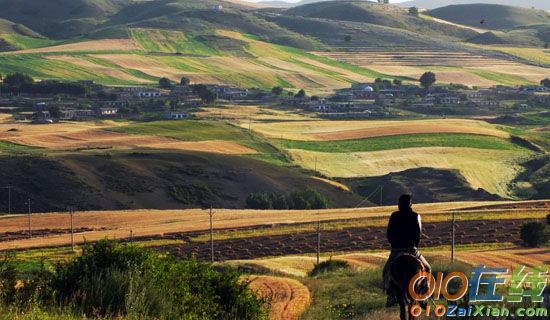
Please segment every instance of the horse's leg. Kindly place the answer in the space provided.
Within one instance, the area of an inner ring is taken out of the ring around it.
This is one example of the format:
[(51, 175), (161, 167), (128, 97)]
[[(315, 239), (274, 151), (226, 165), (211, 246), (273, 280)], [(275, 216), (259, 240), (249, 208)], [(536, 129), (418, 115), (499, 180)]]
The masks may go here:
[(408, 318), (407, 313), (406, 302), (404, 298), (402, 297), (401, 296), (399, 300), (400, 312), (400, 319), (403, 320), (407, 320)]

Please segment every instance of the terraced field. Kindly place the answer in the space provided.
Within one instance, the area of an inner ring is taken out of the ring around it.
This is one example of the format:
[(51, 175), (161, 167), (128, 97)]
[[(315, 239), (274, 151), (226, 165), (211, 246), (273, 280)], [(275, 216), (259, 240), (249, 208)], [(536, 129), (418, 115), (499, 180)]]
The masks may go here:
[[(437, 50), (407, 49), (391, 51), (380, 51), (371, 48), (367, 48), (363, 51), (343, 52), (315, 52), (317, 55), (344, 62), (368, 68), (381, 73), (410, 77), (417, 79), (425, 72), (430, 70), (435, 72), (440, 83), (459, 83), (471, 86), (490, 86), (498, 84), (515, 85), (533, 83), (537, 83), (549, 73), (549, 68), (531, 66), (517, 62), (470, 53), (465, 51), (461, 52)], [(504, 52), (531, 61), (536, 60), (539, 64), (547, 58), (545, 53), (538, 50), (509, 49), (496, 47), (493, 50)], [(484, 49), (492, 50), (490, 46)]]
[(428, 167), (441, 169), (458, 170), (474, 189), (482, 188), (487, 191), (505, 197), (509, 196), (508, 184), (521, 172), (522, 168), (519, 163), (529, 155), (529, 151), (489, 150), (470, 148), (424, 147), (367, 152), (339, 153), (319, 152), (296, 149), (288, 150), (294, 162), (308, 169), (316, 170), (330, 177), (353, 177), (378, 176), (414, 168)]
[[(334, 141), (410, 134), (449, 133), (463, 133), (485, 135), (506, 138), (510, 135), (494, 126), (483, 121), (460, 119), (431, 119), (429, 120), (393, 121), (322, 121), (282, 122), (275, 122), (253, 123), (251, 127), (254, 131), (271, 138), (306, 141)], [(243, 126), (248, 126), (248, 124), (243, 124)]]
[[(223, 236), (223, 232), (233, 230), (225, 239), (216, 239), (220, 244), (223, 240), (234, 249), (225, 252), (219, 247), (220, 252), (232, 259), (245, 259), (251, 257), (250, 253), (259, 254), (251, 251), (252, 246), (263, 245), (267, 242), (254, 241), (254, 237), (259, 237), (276, 246), (301, 246), (307, 242), (293, 241), (282, 241), (274, 238), (287, 238), (291, 235), (307, 236), (310, 240), (316, 237), (311, 222), (320, 220), (338, 236), (348, 240), (343, 242), (333, 241), (336, 249), (341, 245), (361, 248), (361, 241), (350, 239), (350, 236), (364, 236), (367, 228), (372, 231), (371, 236), (380, 235), (372, 243), (363, 242), (367, 245), (383, 245), (383, 232), (388, 216), (395, 210), (394, 206), (350, 209), (266, 211), (216, 209), (214, 221), (216, 232)], [(128, 239), (131, 230), (134, 238), (143, 240), (156, 239), (180, 243), (184, 240), (190, 245), (185, 250), (199, 252), (204, 255), (209, 253), (209, 242), (206, 231), (209, 227), (208, 214), (203, 210), (146, 210), (81, 212), (74, 216), (74, 228), (81, 231), (74, 235), (77, 242), (94, 241), (107, 237), (117, 239)], [(415, 209), (423, 214), (423, 220), (433, 224), (448, 223), (451, 211), (455, 211), (467, 224), (486, 219), (497, 220), (508, 223), (514, 219), (544, 219), (550, 206), (549, 201), (527, 202), (462, 202), (427, 204), (416, 205)], [(0, 250), (64, 246), (70, 243), (70, 219), (66, 213), (33, 214), (32, 222), (35, 238), (28, 239), (28, 217), (24, 215), (0, 216)], [(242, 256), (228, 255), (237, 248), (250, 251), (246, 255), (241, 251)], [(484, 232), (487, 235), (507, 237), (499, 232)], [(441, 237), (448, 237), (444, 230), (449, 229), (434, 228), (442, 232)], [(295, 254), (300, 252), (285, 251), (284, 255)], [(434, 246), (440, 240), (433, 238)], [(237, 247), (231, 241), (240, 241)], [(276, 255), (261, 251), (263, 255)], [(486, 228), (495, 226), (485, 223)], [(314, 247), (314, 240), (308, 244)], [(464, 238), (464, 242), (472, 240)], [(353, 219), (363, 219), (357, 222)]]
[(424, 120), (390, 121), (302, 121), (241, 123), (243, 127), (250, 125), (253, 131), (273, 139), (276, 145), (286, 150), (294, 163), (304, 168), (317, 171), (330, 178), (350, 178), (379, 176), (416, 168), (427, 167), (440, 169), (457, 170), (474, 189), (482, 188), (487, 191), (505, 197), (510, 196), (509, 183), (523, 170), (519, 164), (532, 154), (532, 152), (511, 142), (509, 133), (487, 122), (463, 119), (430, 119)]
[[(141, 149), (145, 148), (196, 151), (230, 154), (253, 154), (258, 151), (233, 141), (228, 141), (223, 137), (227, 130), (239, 134), (240, 130), (236, 130), (231, 127), (223, 127), (206, 137), (194, 136), (193, 140), (180, 135), (173, 137), (167, 134), (163, 135), (150, 131), (146, 134), (132, 134), (140, 131), (133, 132), (125, 123), (108, 121), (98, 122), (70, 122), (45, 125), (37, 125), (25, 123), (15, 123), (8, 120), (0, 124), (0, 141), (17, 145), (42, 148), (50, 150), (114, 149)], [(178, 126), (178, 122), (169, 124)]]
[(237, 32), (219, 30), (212, 36), (217, 38), (212, 42), (191, 37), (182, 32), (159, 29), (131, 28), (129, 39), (104, 39), (67, 43), (45, 47), (0, 53), (0, 72), (5, 73), (20, 71), (27, 73), (39, 79), (56, 79), (73, 80), (88, 79), (107, 84), (130, 84), (153, 83), (163, 76), (178, 82), (183, 75), (189, 78), (194, 82), (228, 84), (244, 87), (258, 87), (266, 89), (278, 86), (290, 89), (305, 89), (312, 93), (327, 93), (339, 88), (348, 87), (351, 83), (371, 80), (382, 74), (366, 69), (312, 55), (297, 49), (271, 44)]

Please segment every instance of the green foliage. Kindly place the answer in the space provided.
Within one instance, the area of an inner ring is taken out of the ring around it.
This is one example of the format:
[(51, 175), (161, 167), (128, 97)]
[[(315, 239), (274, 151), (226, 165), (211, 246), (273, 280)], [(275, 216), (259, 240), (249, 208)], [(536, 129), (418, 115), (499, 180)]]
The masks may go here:
[(261, 210), (274, 209), (280, 210), (293, 209), (324, 209), (329, 207), (329, 201), (324, 196), (314, 189), (307, 186), (304, 190), (297, 190), (288, 195), (277, 193), (269, 193), (262, 191), (249, 194), (246, 200), (247, 207), (251, 209), (257, 209)]
[(384, 136), (361, 139), (334, 141), (306, 141), (284, 140), (278, 140), (276, 143), (286, 149), (298, 149), (322, 152), (338, 153), (361, 152), (390, 150), (423, 147), (460, 147), (495, 150), (525, 150), (522, 147), (512, 143), (508, 140), (501, 138), (482, 135), (453, 133), (435, 133), (431, 134), (416, 134), (404, 135)]
[(272, 93), (273, 94), (277, 96), (281, 95), (283, 92), (283, 88), (280, 86), (277, 86), (273, 87), (271, 91)]
[(159, 79), (159, 85), (161, 88), (168, 89), (172, 88), (172, 83), (170, 79), (164, 77)]
[(408, 10), (409, 14), (414, 16), (418, 16), (419, 12), (418, 8), (414, 7), (410, 7)]
[(521, 229), (520, 234), (522, 241), (527, 245), (531, 247), (537, 247), (543, 245), (550, 240), (550, 228), (543, 223), (539, 222), (530, 222), (523, 224)]
[(542, 86), (546, 86), (544, 87), (550, 88), (550, 78), (546, 78), (542, 80), (541, 79), (540, 83)]
[(198, 95), (201, 99), (203, 101), (206, 103), (210, 103), (214, 102), (217, 98), (217, 95), (205, 85), (201, 84), (198, 84), (193, 86), (193, 92)]
[[(93, 245), (85, 247), (81, 256), (67, 263), (58, 265), (52, 272), (44, 268), (32, 279), (26, 279), (23, 286), (19, 288), (13, 287), (14, 279), (20, 280), (21, 275), (16, 273), (0, 264), (0, 283), (7, 283), (15, 292), (15, 296), (21, 296), (21, 291), (28, 291), (33, 302), (45, 308), (67, 308), (73, 315), (113, 318), (126, 317), (132, 319), (265, 319), (264, 302), (255, 296), (246, 283), (240, 280), (240, 274), (232, 269), (222, 268), (216, 269), (211, 265), (192, 260), (177, 260), (130, 245), (124, 245), (107, 240), (103, 240)], [(17, 306), (12, 302), (4, 299), (2, 306)]]
[(426, 88), (426, 89), (431, 87), (436, 81), (436, 75), (432, 72), (425, 72), (420, 78), (419, 80), (422, 87)]
[(180, 85), (185, 86), (189, 85), (190, 83), (190, 79), (186, 77), (182, 77), (180, 81)]
[(331, 259), (321, 262), (317, 265), (310, 271), (308, 275), (311, 277), (315, 277), (316, 276), (334, 272), (350, 268), (350, 266), (348, 262), (344, 260), (334, 260)]
[(300, 89), (298, 93), (294, 96), (297, 98), (304, 98), (306, 97), (306, 93), (304, 89)]
[(20, 88), (21, 86), (34, 83), (34, 79), (28, 75), (23, 73), (15, 72), (17, 73), (9, 74), (4, 78), (3, 83), (11, 87)]

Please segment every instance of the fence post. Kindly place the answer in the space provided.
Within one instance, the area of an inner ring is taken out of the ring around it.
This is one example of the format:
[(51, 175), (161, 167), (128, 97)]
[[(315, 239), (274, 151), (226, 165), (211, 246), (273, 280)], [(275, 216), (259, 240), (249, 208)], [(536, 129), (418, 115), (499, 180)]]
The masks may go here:
[(318, 266), (320, 263), (320, 257), (321, 247), (320, 249), (321, 241), (321, 235), (320, 228), (321, 222), (322, 221), (318, 220), (317, 225), (317, 251), (316, 262)]
[(214, 260), (214, 248), (213, 229), (213, 211), (212, 206), (211, 204), (209, 213), (210, 223), (210, 237), (211, 255), (211, 261), (213, 264)]
[(451, 262), (454, 263), (454, 259), (455, 243), (455, 213), (456, 212), (452, 211), (452, 218), (451, 237)]

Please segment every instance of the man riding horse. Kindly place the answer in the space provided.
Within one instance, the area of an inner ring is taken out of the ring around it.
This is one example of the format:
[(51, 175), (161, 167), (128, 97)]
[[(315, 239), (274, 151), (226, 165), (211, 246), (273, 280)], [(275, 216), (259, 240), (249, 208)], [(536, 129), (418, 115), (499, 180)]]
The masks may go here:
[(431, 273), (431, 267), (424, 257), (419, 253), (418, 248), (422, 231), (421, 216), (412, 210), (412, 201), (410, 195), (405, 194), (400, 196), (398, 206), (399, 210), (395, 212), (391, 215), (387, 229), (387, 238), (391, 246), (391, 253), (384, 268), (383, 275), (384, 287), (388, 296), (387, 307), (390, 307), (398, 303), (395, 293), (392, 289), (392, 278), (391, 274), (392, 264), (400, 257), (407, 255), (417, 259), (419, 264), (423, 266), (423, 270)]

